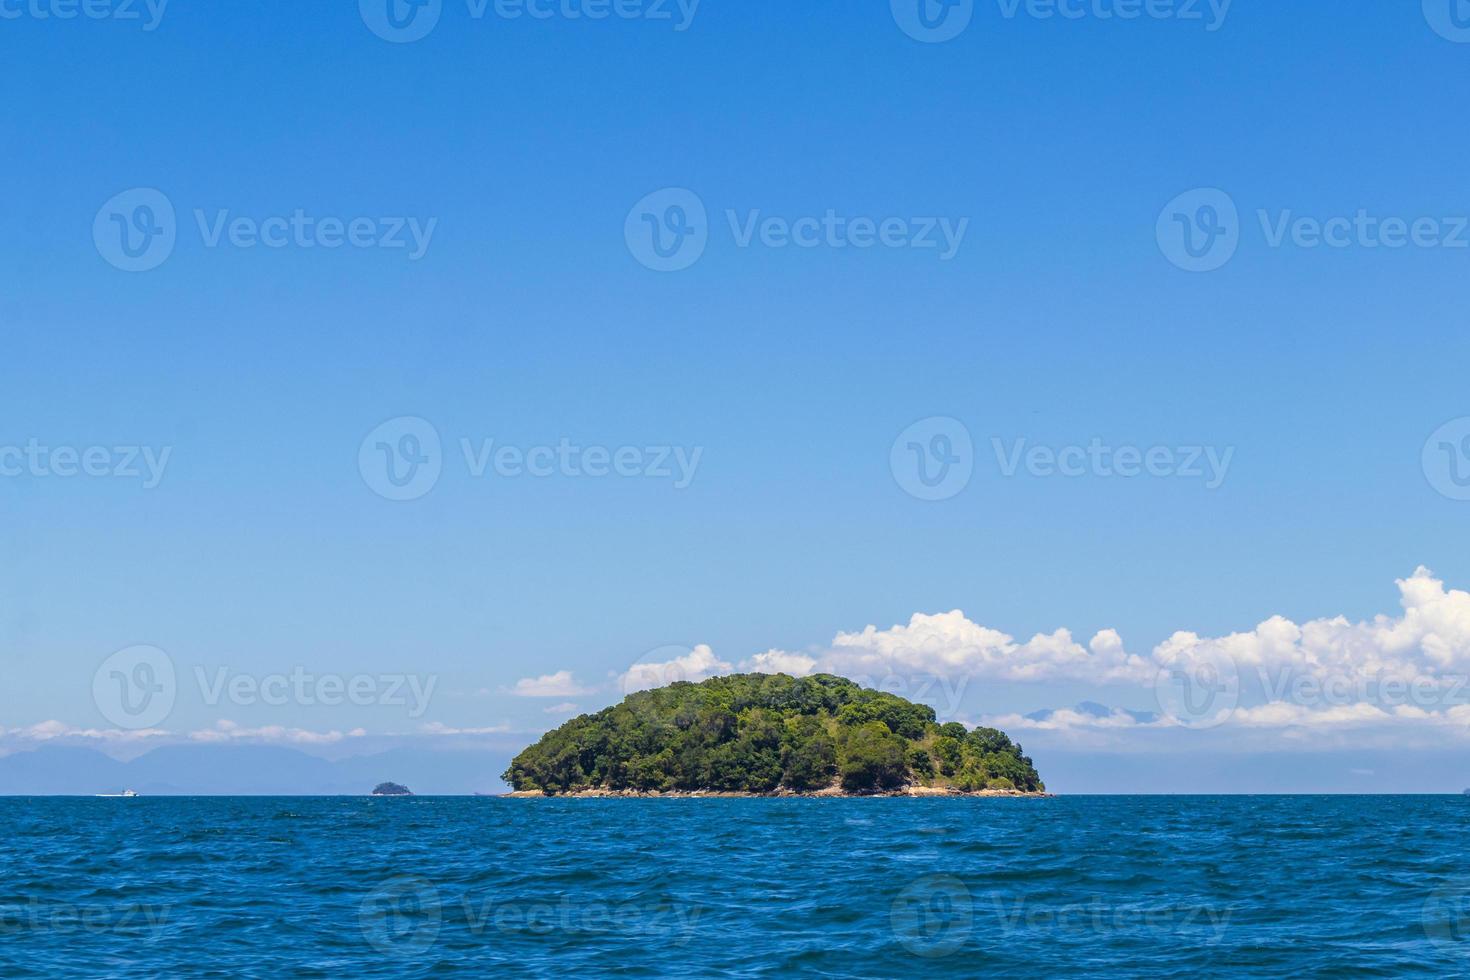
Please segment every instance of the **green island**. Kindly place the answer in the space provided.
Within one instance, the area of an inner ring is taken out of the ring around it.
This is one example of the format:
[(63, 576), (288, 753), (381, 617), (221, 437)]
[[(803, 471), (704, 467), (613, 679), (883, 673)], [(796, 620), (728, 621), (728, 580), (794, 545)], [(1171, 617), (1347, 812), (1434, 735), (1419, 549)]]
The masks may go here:
[(937, 722), (934, 709), (833, 675), (737, 674), (639, 692), (595, 714), (584, 714), (553, 730), (515, 757), (503, 776), (518, 796), (699, 795), (1044, 795), (1045, 787), (1022, 747), (998, 729)]

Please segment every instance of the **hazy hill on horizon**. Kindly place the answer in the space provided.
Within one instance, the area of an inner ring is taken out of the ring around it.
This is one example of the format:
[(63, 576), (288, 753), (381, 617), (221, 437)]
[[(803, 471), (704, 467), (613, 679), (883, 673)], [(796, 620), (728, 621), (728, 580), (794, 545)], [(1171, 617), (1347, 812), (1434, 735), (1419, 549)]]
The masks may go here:
[[(94, 795), (132, 789), (143, 795), (366, 795), (381, 781), (401, 782), (420, 795), (462, 795), (508, 791), (500, 776), (516, 753), (508, 749), (458, 749), (402, 747), (335, 760), (324, 759), (288, 746), (238, 745), (163, 745), (129, 761), (119, 761), (90, 746), (46, 745), (0, 757), (0, 796)], [(1099, 772), (1093, 754), (1081, 749), (1072, 751), (1048, 750), (1041, 760), (1050, 790), (1064, 795), (1134, 793), (1196, 794), (1245, 793), (1459, 793), (1470, 785), (1470, 768), (1461, 749), (1440, 749), (1313, 752), (1280, 750), (1269, 758), (1204, 749), (1182, 750), (1165, 754), (1119, 754), (1112, 769)], [(1286, 761), (1292, 765), (1286, 772), (1269, 764)]]
[(261, 745), (166, 745), (127, 761), (117, 760), (98, 750), (80, 746), (44, 746), (0, 757), (0, 796), (63, 795), (89, 796), (131, 789), (143, 795), (365, 795), (385, 779), (405, 784), (419, 795), (461, 795), (502, 792), (506, 787), (498, 775), (509, 762), (509, 752), (396, 748), (379, 753), (329, 760), (290, 747)]

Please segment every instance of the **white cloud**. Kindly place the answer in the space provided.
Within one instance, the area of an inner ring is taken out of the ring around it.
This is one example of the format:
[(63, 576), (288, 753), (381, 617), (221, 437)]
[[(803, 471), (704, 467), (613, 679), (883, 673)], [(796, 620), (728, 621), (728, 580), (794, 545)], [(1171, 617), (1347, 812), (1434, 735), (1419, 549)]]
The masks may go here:
[[(1470, 680), (1459, 675), (1470, 670), (1470, 592), (1450, 589), (1423, 567), (1398, 582), (1401, 612), (1356, 622), (1340, 615), (1295, 622), (1277, 614), (1248, 631), (1211, 636), (1183, 630), (1173, 633), (1146, 655), (1130, 654), (1116, 629), (1099, 629), (1084, 646), (1065, 627), (1019, 640), (1004, 631), (972, 621), (959, 610), (937, 614), (915, 613), (906, 624), (836, 633), (829, 645), (798, 652), (773, 649), (745, 658), (738, 670), (803, 676), (820, 671), (861, 679), (878, 687), (891, 678), (939, 677), (951, 681), (957, 698), (967, 680), (1105, 685), (1137, 692), (1124, 703), (1152, 701), (1160, 669), (1223, 664), (1240, 675), (1240, 699), (1228, 705), (1219, 732), (1279, 733), (1289, 738), (1359, 732), (1470, 736)], [(1179, 724), (1165, 715), (1084, 705), (1028, 715), (998, 715), (984, 721), (1002, 728), (1067, 736), (1071, 733), (1110, 737), (1154, 731), (1167, 740)], [(738, 668), (706, 646), (661, 648), (617, 677), (624, 693), (727, 674)], [(247, 730), (226, 723), (188, 736), (196, 740), (254, 739), (327, 743), (360, 734), (271, 727)], [(169, 733), (75, 729), (53, 720), (27, 729), (0, 730), (0, 735), (34, 741), (52, 739), (147, 740)], [(562, 699), (594, 693), (577, 682), (570, 669), (519, 680), (511, 691), (518, 696)], [(429, 736), (506, 734), (510, 726), (457, 728), (431, 722), (417, 734)], [(1384, 679), (1420, 686), (1409, 698), (1381, 697)], [(575, 701), (563, 700), (542, 710), (565, 718), (583, 710)], [(1324, 692), (1303, 698), (1298, 680), (1327, 683)], [(1330, 682), (1346, 678), (1350, 683), (1345, 698)]]
[(532, 678), (524, 678), (517, 681), (511, 693), (521, 697), (574, 697), (594, 693), (590, 690), (582, 687), (576, 683), (570, 670), (562, 670), (554, 673)]
[(169, 731), (158, 729), (124, 730), (120, 729), (94, 729), (72, 726), (57, 720), (49, 720), (31, 726), (6, 729), (0, 729), (0, 737), (20, 741), (51, 741), (68, 739), (111, 742), (134, 742), (166, 737), (170, 735)]
[(447, 726), (439, 722), (431, 722), (422, 726), (421, 734), (432, 736), (470, 736), (504, 734), (508, 733), (512, 730), (509, 725), (503, 725), (484, 727), (458, 728)]
[(386, 739), (391, 743), (402, 739), (516, 734), (527, 735), (540, 733), (516, 730), (508, 724), (483, 727), (453, 727), (437, 722), (426, 723), (413, 732), (382, 731), (370, 733), (364, 728), (319, 731), (279, 725), (251, 727), (227, 719), (218, 721), (211, 727), (190, 731), (99, 729), (84, 728), (53, 720), (26, 727), (0, 728), (0, 756), (34, 748), (39, 743), (62, 743), (87, 744), (105, 751), (122, 751), (134, 744), (139, 750), (156, 745), (189, 743), (218, 744), (244, 743), (288, 745), (305, 747), (337, 745), (359, 740), (374, 742)]
[(729, 673), (734, 669), (732, 664), (718, 659), (708, 645), (701, 644), (684, 654), (661, 661), (647, 661), (635, 664), (619, 677), (619, 686), (626, 695), (639, 691), (663, 687), (682, 681), (696, 682), (716, 675)]
[(1027, 715), (1011, 714), (987, 716), (982, 719), (982, 724), (999, 728), (1008, 732), (1025, 730), (1055, 732), (1079, 729), (1092, 729), (1116, 730), (1173, 727), (1176, 723), (1164, 717), (1150, 717), (1118, 709), (1110, 709), (1107, 713), (1079, 711), (1070, 707)]
[(781, 673), (799, 677), (811, 674), (818, 661), (814, 658), (803, 654), (774, 650), (759, 654), (741, 663), (741, 668), (749, 672), (774, 674)]
[[(743, 660), (739, 666), (742, 671), (805, 676), (817, 671), (872, 680), (904, 675), (1032, 681), (1065, 678), (1105, 682), (1120, 681), (1150, 683), (1157, 668), (1147, 660), (1127, 653), (1117, 632), (1108, 628), (1097, 633), (1084, 649), (1065, 628), (1019, 643), (1003, 632), (973, 623), (959, 610), (941, 614), (913, 614), (908, 624), (881, 630), (871, 625), (859, 632), (839, 632), (827, 648), (810, 654), (772, 649)], [(626, 692), (664, 686), (678, 680), (701, 680), (736, 668), (718, 658), (703, 644), (686, 655), (663, 661), (637, 664), (619, 679)]]
[(1097, 633), (1085, 648), (1076, 642), (1069, 630), (1060, 629), (1019, 642), (1007, 633), (970, 621), (961, 610), (938, 614), (914, 613), (909, 622), (881, 630), (871, 624), (859, 632), (837, 633), (828, 650), (816, 659), (820, 670), (848, 676), (924, 675), (1019, 681), (1071, 679), (1099, 682), (1148, 682), (1156, 669), (1143, 658), (1126, 652), (1117, 632), (1108, 628)]
[[(900, 693), (931, 702), (939, 693), (952, 694), (946, 717), (956, 717), (965, 683), (973, 679), (1016, 683), (1094, 685), (1133, 689), (1122, 703), (1137, 705), (1156, 701), (1156, 683), (1208, 665), (1239, 682), (1220, 707), (1218, 735), (1262, 743), (1273, 738), (1343, 744), (1347, 738), (1404, 744), (1470, 739), (1470, 592), (1450, 588), (1424, 566), (1397, 582), (1400, 611), (1357, 621), (1338, 615), (1298, 621), (1271, 615), (1249, 630), (1212, 636), (1186, 630), (1175, 631), (1145, 655), (1130, 654), (1116, 629), (1100, 629), (1083, 645), (1065, 627), (1019, 640), (1004, 631), (972, 621), (959, 610), (936, 614), (916, 613), (905, 624), (837, 633), (828, 645), (799, 652), (771, 649), (740, 661), (739, 670), (807, 675), (822, 670), (886, 688), (891, 679), (939, 678), (947, 684), (923, 693), (900, 684)], [(86, 728), (51, 720), (27, 727), (0, 729), (0, 749), (68, 740), (120, 746), (173, 739), (213, 742), (246, 740), (322, 745), (365, 736), (362, 730), (320, 732), (280, 726), (245, 728), (228, 721), (193, 733)], [(987, 724), (1056, 738), (1143, 739), (1153, 731), (1153, 745), (1178, 742), (1179, 723), (1160, 714), (1084, 705), (1027, 715), (1005, 714), (984, 719)], [(657, 649), (617, 678), (626, 693), (729, 673), (737, 668), (706, 645)], [(569, 669), (517, 681), (511, 694), (556, 700), (544, 713), (568, 717), (583, 709), (571, 699), (594, 692), (578, 683)], [(458, 728), (432, 722), (413, 734), (429, 736), (509, 734), (509, 726)]]
[[(1395, 715), (1379, 706), (1362, 702), (1348, 705), (1317, 707), (1281, 701), (1275, 701), (1251, 707), (1236, 708), (1225, 723), (1240, 727), (1282, 728), (1289, 727), (1334, 727), (1379, 724), (1392, 720)], [(1404, 716), (1417, 721), (1425, 720), (1425, 712), (1420, 711)]]
[(345, 739), (365, 737), (368, 733), (363, 729), (359, 728), (344, 732), (335, 730), (323, 732), (281, 726), (243, 727), (232, 721), (220, 720), (213, 728), (190, 732), (188, 738), (193, 741), (215, 743), (235, 741), (252, 741), (274, 743), (317, 745), (338, 743)]
[[(907, 624), (838, 633), (827, 650), (816, 655), (813, 668), (849, 676), (929, 675), (1012, 681), (1059, 681), (1150, 686), (1161, 668), (1224, 663), (1277, 689), (1298, 679), (1430, 682), (1439, 687), (1451, 686), (1470, 670), (1470, 592), (1445, 589), (1445, 584), (1422, 566), (1409, 578), (1398, 581), (1403, 615), (1355, 623), (1341, 616), (1297, 623), (1278, 615), (1267, 618), (1252, 630), (1212, 638), (1187, 631), (1175, 632), (1145, 656), (1129, 654), (1115, 629), (1100, 629), (1083, 648), (1066, 628), (1037, 634), (1021, 643), (1008, 633), (970, 621), (960, 610), (939, 614), (915, 614)], [(752, 660), (775, 664), (804, 655), (771, 651)]]
[[(1281, 739), (1335, 738), (1339, 747), (1364, 739), (1390, 739), (1389, 744), (1443, 744), (1446, 737), (1470, 739), (1470, 705), (1456, 705), (1438, 711), (1410, 705), (1381, 705), (1364, 702), (1341, 705), (1305, 705), (1278, 700), (1230, 710), (1216, 728), (1190, 731), (1187, 736), (1168, 735), (1169, 744), (1154, 744), (1160, 749), (1187, 749), (1205, 742), (1226, 743), (1240, 749), (1268, 750)], [(988, 715), (979, 722), (1012, 733), (1029, 732), (1057, 737), (1067, 741), (1106, 735), (1142, 735), (1153, 732), (1184, 731), (1186, 726), (1164, 715), (1095, 707), (1092, 711), (1064, 708), (1024, 715), (1014, 714)]]
[[(1422, 566), (1409, 578), (1398, 581), (1404, 615), (1354, 623), (1341, 616), (1298, 623), (1272, 615), (1250, 631), (1211, 638), (1187, 631), (1175, 632), (1146, 656), (1129, 653), (1116, 629), (1100, 629), (1083, 647), (1065, 627), (1019, 641), (1009, 633), (971, 621), (959, 610), (935, 614), (915, 613), (908, 622), (883, 629), (870, 625), (857, 632), (839, 632), (825, 649), (804, 653), (771, 649), (740, 662), (741, 670), (806, 675), (818, 670), (849, 676), (927, 675), (1025, 682), (1059, 681), (1150, 686), (1161, 667), (1228, 661), (1242, 668), (1290, 669), (1294, 675), (1371, 677), (1442, 678), (1451, 671), (1470, 671), (1470, 592), (1448, 589)], [(677, 680), (698, 680), (735, 669), (702, 644), (684, 655), (636, 665), (621, 677), (626, 691), (662, 686)], [(517, 692), (562, 690), (571, 684), (570, 672), (519, 682)]]
[(1184, 631), (1177, 632), (1154, 650), (1156, 663), (1188, 666), (1212, 661), (1231, 663), (1244, 674), (1280, 688), (1299, 679), (1344, 682), (1349, 689), (1359, 682), (1451, 683), (1470, 669), (1470, 593), (1449, 589), (1427, 569), (1420, 566), (1410, 578), (1397, 580), (1403, 614), (1400, 618), (1380, 615), (1366, 622), (1352, 622), (1341, 616), (1310, 620), (1300, 624), (1280, 616), (1272, 616), (1250, 631), (1211, 638)]

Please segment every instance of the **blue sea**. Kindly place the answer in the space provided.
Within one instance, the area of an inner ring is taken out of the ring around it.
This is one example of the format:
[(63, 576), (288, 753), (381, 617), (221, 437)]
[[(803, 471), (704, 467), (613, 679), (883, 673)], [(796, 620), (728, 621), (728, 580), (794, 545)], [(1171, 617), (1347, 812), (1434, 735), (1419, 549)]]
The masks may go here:
[(1470, 976), (1470, 798), (1466, 797), (1116, 797), (1035, 799), (519, 800), (484, 798), (0, 798), (0, 976), (10, 978), (584, 976), (1055, 977), (1338, 976)]

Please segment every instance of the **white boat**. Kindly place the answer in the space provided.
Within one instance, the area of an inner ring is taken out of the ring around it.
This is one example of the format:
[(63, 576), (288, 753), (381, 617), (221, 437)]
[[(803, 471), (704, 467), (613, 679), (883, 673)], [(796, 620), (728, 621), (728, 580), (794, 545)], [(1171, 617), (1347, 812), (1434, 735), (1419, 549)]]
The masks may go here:
[(130, 789), (118, 794), (95, 794), (99, 798), (131, 798), (136, 797), (139, 795), (134, 791)]

